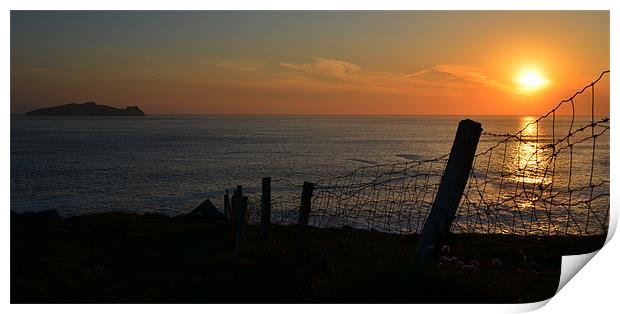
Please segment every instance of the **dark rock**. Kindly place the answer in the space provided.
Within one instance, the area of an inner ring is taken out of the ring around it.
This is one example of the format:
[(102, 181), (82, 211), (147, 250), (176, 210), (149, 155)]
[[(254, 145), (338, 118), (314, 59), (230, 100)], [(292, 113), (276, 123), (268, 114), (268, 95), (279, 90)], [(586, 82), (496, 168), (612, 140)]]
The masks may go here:
[(49, 210), (45, 210), (37, 212), (32, 212), (16, 213), (11, 210), (11, 220), (27, 220), (32, 221), (53, 220), (57, 220), (61, 219), (60, 214), (55, 210), (51, 209)]
[(223, 213), (220, 212), (213, 204), (209, 199), (207, 199), (201, 204), (191, 212), (185, 215), (186, 216), (198, 217), (211, 218), (219, 218), (223, 219), (224, 217)]
[(145, 114), (138, 106), (129, 106), (124, 109), (112, 107), (104, 105), (100, 105), (94, 102), (81, 103), (83, 104), (73, 103), (59, 106), (37, 109), (26, 113), (27, 116), (145, 116)]

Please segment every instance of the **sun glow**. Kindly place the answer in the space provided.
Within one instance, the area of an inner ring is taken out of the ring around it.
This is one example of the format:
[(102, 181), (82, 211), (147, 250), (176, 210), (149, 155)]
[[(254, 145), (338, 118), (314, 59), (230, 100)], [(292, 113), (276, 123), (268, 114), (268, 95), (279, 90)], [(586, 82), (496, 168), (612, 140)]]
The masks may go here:
[(548, 80), (539, 72), (535, 70), (528, 69), (521, 72), (519, 76), (514, 80), (519, 84), (521, 93), (522, 92), (535, 91), (544, 88), (548, 84)]
[(550, 159), (548, 146), (543, 141), (546, 132), (537, 121), (535, 117), (526, 116), (521, 118), (519, 129), (522, 130), (519, 135), (519, 140), (514, 142), (514, 173), (513, 182), (529, 184), (537, 187), (542, 184), (548, 184), (551, 179), (547, 174), (547, 167)]

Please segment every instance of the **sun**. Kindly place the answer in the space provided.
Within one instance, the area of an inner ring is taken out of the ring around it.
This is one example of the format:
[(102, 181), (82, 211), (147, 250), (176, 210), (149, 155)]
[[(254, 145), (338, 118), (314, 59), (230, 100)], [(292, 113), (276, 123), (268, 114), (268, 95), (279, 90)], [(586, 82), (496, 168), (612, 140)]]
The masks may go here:
[(548, 80), (538, 71), (530, 69), (527, 69), (522, 71), (514, 80), (519, 84), (521, 92), (534, 91), (539, 90), (543, 88), (548, 84)]

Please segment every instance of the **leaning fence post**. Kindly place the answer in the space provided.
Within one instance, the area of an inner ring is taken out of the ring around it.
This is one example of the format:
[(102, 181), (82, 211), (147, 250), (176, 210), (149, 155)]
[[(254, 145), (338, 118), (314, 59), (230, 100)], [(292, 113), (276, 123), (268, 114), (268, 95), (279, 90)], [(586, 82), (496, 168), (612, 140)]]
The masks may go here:
[(481, 124), (469, 119), (460, 121), (447, 164), (432, 207), (424, 226), (416, 250), (416, 259), (417, 263), (424, 263), (428, 255), (428, 251), (429, 245), (434, 245), (437, 241), (449, 232), (465, 188), (470, 173), (478, 143), (482, 131)]
[(311, 201), (314, 187), (314, 183), (304, 182), (303, 185), (301, 199), (300, 209), (298, 223), (298, 247), (303, 249), (304, 243), (305, 232), (309, 221), (309, 215), (311, 208)]
[(271, 219), (271, 177), (266, 177), (262, 179), (261, 211), (261, 234), (264, 239), (268, 239), (269, 227)]

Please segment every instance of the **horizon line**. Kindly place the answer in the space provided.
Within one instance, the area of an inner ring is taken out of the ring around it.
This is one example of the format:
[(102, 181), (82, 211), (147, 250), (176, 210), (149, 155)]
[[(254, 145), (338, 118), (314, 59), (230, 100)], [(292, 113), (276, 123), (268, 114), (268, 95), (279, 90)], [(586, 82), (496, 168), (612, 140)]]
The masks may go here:
[[(145, 117), (152, 116), (309, 116), (307, 117), (316, 116), (392, 116), (396, 117), (401, 116), (442, 116), (446, 117), (465, 116), (507, 116), (505, 117), (514, 116), (540, 116), (545, 114), (438, 114), (428, 114), (424, 113), (418, 114), (375, 114), (353, 113), (337, 113), (333, 114), (329, 113), (181, 113), (177, 114), (161, 113), (154, 113), (150, 114), (146, 114)], [(74, 116), (70, 115), (62, 116), (35, 116), (38, 117), (114, 117), (116, 116), (82, 116), (76, 115)], [(590, 117), (592, 114), (556, 114), (556, 116), (579, 116)], [(10, 116), (26, 116), (26, 112), (21, 113), (11, 113)], [(600, 114), (594, 116), (601, 117), (610, 117), (610, 113), (602, 115)], [(122, 118), (124, 116), (118, 116)]]

